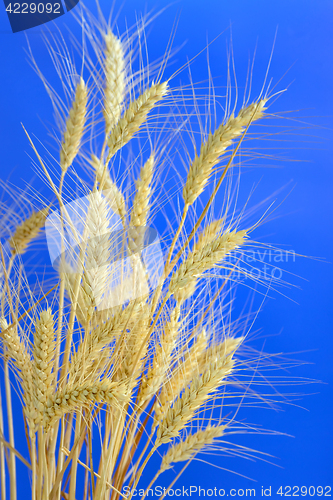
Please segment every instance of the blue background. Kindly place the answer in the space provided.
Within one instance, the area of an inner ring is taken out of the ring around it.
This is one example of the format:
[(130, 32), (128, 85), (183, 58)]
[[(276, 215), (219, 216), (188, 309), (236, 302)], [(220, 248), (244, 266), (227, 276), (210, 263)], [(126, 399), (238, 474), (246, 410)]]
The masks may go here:
[[(332, 248), (333, 237), (332, 212), (333, 165), (332, 130), (333, 42), (332, 33), (333, 3), (329, 1), (296, 0), (292, 1), (276, 0), (268, 2), (263, 0), (207, 1), (181, 0), (172, 4), (154, 21), (148, 40), (150, 61), (163, 54), (175, 19), (180, 16), (174, 46), (187, 42), (174, 59), (177, 63), (165, 71), (167, 76), (203, 49), (207, 43), (225, 31), (209, 48), (211, 71), (214, 76), (225, 78), (227, 66), (226, 43), (230, 41), (230, 25), (238, 82), (241, 89), (245, 81), (248, 63), (257, 45), (253, 78), (253, 99), (261, 88), (277, 28), (277, 36), (269, 75), (275, 84), (282, 78), (276, 90), (288, 89), (273, 106), (274, 111), (292, 111), (293, 122), (281, 124), (286, 127), (293, 127), (294, 133), (283, 135), (274, 152), (278, 159), (266, 163), (276, 168), (267, 168), (255, 162), (241, 182), (245, 192), (258, 185), (253, 201), (258, 202), (280, 188), (284, 188), (277, 198), (280, 202), (286, 198), (269, 223), (258, 229), (255, 237), (261, 241), (284, 245), (303, 255), (321, 258), (327, 262), (298, 257), (286, 268), (291, 274), (285, 278), (296, 286), (270, 295), (256, 321), (260, 334), (253, 342), (259, 350), (265, 341), (265, 351), (291, 353), (290, 357), (304, 361), (304, 365), (291, 369), (286, 375), (317, 379), (320, 383), (285, 389), (302, 395), (291, 405), (280, 405), (279, 411), (265, 409), (244, 411), (241, 416), (259, 425), (293, 436), (239, 436), (236, 441), (273, 455), (276, 466), (260, 461), (249, 461), (217, 455), (200, 457), (221, 467), (235, 471), (237, 475), (194, 461), (179, 481), (180, 485), (199, 485), (204, 488), (256, 488), (258, 497), (262, 485), (275, 491), (281, 486), (333, 486), (332, 427)], [(51, 121), (52, 109), (41, 82), (30, 67), (23, 49), (26, 45), (25, 33), (12, 34), (4, 9), (0, 5), (1, 129), (1, 146), (0, 169), (2, 181), (9, 179), (21, 187), (34, 176), (27, 153), (32, 154), (20, 122), (43, 142), (47, 140), (44, 122)], [(166, 7), (166, 2), (127, 0), (121, 8), (119, 26), (122, 33), (126, 16), (130, 25), (135, 21), (135, 12)], [(35, 56), (46, 75), (52, 75), (52, 66), (41, 40), (41, 28), (27, 31)], [(207, 78), (206, 54), (202, 54), (191, 66), (193, 80), (197, 82)], [(54, 22), (62, 29), (66, 26), (79, 36), (79, 27), (68, 13)], [(158, 484), (165, 486), (174, 478), (174, 472), (170, 471), (158, 480)], [(159, 463), (158, 456), (147, 468), (146, 480)], [(188, 82), (186, 70), (172, 83)], [(101, 1), (102, 10), (108, 17), (109, 2)], [(34, 186), (45, 191), (40, 180), (35, 175)], [(252, 477), (256, 483), (240, 476)], [(22, 488), (21, 498), (25, 498)]]

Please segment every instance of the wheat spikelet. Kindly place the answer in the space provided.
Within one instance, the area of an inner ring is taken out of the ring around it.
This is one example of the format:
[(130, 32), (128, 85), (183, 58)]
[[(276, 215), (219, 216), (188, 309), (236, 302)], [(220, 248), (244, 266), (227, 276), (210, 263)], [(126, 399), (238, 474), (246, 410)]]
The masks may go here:
[(222, 436), (227, 426), (225, 424), (220, 426), (210, 426), (193, 434), (189, 434), (186, 439), (169, 448), (167, 452), (163, 457), (160, 472), (162, 472), (170, 468), (173, 463), (190, 460), (207, 445), (212, 443), (214, 439)]
[(93, 167), (95, 171), (97, 181), (105, 191), (104, 193), (112, 210), (123, 219), (126, 213), (125, 208), (125, 200), (123, 195), (111, 178), (108, 168), (101, 162), (97, 156), (93, 154), (91, 157)]
[(221, 156), (232, 143), (234, 139), (241, 136), (248, 125), (252, 122), (258, 120), (263, 117), (265, 106), (267, 99), (263, 99), (240, 110), (239, 114), (235, 118), (232, 114), (226, 124), (222, 124), (214, 133), (210, 133), (206, 142), (202, 144), (199, 156), (195, 155), (195, 158), (190, 167), (188, 174), (186, 183), (183, 190), (183, 197), (186, 204), (190, 205), (194, 203), (197, 198), (202, 192), (212, 173), (213, 167), (218, 163)]
[(23, 254), (26, 250), (31, 241), (37, 237), (40, 231), (45, 224), (45, 220), (48, 214), (49, 209), (47, 208), (40, 211), (33, 212), (30, 217), (25, 220), (19, 225), (16, 228), (15, 232), (8, 242), (10, 246), (14, 255), (17, 254)]
[(76, 88), (75, 97), (66, 122), (66, 126), (60, 153), (60, 164), (63, 174), (71, 166), (79, 150), (84, 130), (85, 118), (87, 107), (88, 91), (85, 83), (81, 76)]
[(124, 53), (121, 41), (109, 30), (104, 36), (105, 44), (105, 74), (106, 82), (104, 92), (104, 108), (103, 112), (105, 121), (106, 136), (108, 136), (113, 128), (117, 123), (120, 117), (124, 98), (125, 88), (125, 64)]
[(131, 103), (124, 113), (123, 117), (119, 120), (117, 124), (113, 129), (109, 137), (108, 142), (109, 151), (106, 163), (108, 163), (118, 150), (128, 143), (134, 135), (140, 128), (145, 121), (149, 112), (153, 109), (157, 102), (161, 100), (168, 92), (168, 82), (162, 82), (164, 83), (153, 84), (142, 94), (134, 101)]
[(210, 269), (219, 262), (224, 259), (227, 254), (243, 244), (246, 236), (246, 231), (243, 230), (236, 232), (236, 230), (231, 232), (227, 232), (221, 236), (205, 245), (198, 251), (190, 252), (187, 258), (173, 274), (170, 283), (169, 292), (177, 294), (178, 290), (191, 285), (206, 271)]
[(36, 320), (35, 327), (34, 341), (33, 358), (33, 366), (35, 393), (34, 397), (36, 409), (41, 415), (40, 419), (42, 419), (42, 415), (48, 394), (52, 391), (53, 374), (52, 374), (55, 351), (55, 346), (54, 323), (51, 308), (41, 312), (40, 318)]
[[(181, 397), (177, 399), (173, 406), (169, 408), (165, 416), (161, 421), (157, 430), (156, 441), (155, 446), (157, 447), (164, 443), (169, 442), (172, 438), (176, 437), (191, 419), (196, 411), (208, 398), (211, 393), (217, 390), (220, 385), (222, 380), (232, 373), (235, 362), (232, 358), (233, 352), (221, 357), (208, 365), (205, 372), (194, 378), (190, 386), (185, 388), (185, 390)], [(232, 351), (236, 350), (239, 344), (242, 339), (226, 339), (226, 343), (232, 347)]]
[(169, 321), (165, 324), (163, 333), (160, 339), (160, 343), (156, 348), (152, 366), (149, 367), (147, 377), (142, 384), (138, 404), (141, 405), (160, 389), (161, 385), (165, 379), (171, 363), (171, 355), (176, 346), (178, 336), (180, 309), (178, 305), (172, 312)]
[(95, 403), (106, 403), (112, 407), (117, 407), (119, 403), (126, 401), (128, 398), (125, 385), (111, 382), (108, 380), (96, 381), (92, 383), (76, 384), (71, 387), (66, 387), (62, 390), (57, 392), (48, 398), (44, 411), (44, 425), (47, 429), (66, 413), (70, 413), (81, 407), (86, 407)]

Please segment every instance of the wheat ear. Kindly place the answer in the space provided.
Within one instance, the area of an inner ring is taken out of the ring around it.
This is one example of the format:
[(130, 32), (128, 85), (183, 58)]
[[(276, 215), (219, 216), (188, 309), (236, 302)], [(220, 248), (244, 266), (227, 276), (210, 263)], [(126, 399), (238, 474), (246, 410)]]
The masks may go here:
[(148, 371), (147, 378), (143, 380), (139, 397), (139, 404), (141, 405), (149, 399), (154, 394), (158, 391), (165, 380), (171, 363), (171, 356), (176, 346), (177, 342), (179, 326), (180, 307), (178, 305), (172, 312), (169, 320), (164, 327), (164, 332), (160, 339), (160, 343), (156, 348), (152, 366), (149, 367)]
[(90, 377), (95, 369), (91, 367), (96, 359), (99, 364), (104, 348), (113, 342), (119, 339), (125, 328), (133, 328), (139, 318), (146, 314), (146, 307), (139, 303), (128, 305), (124, 310), (121, 306), (113, 311), (113, 315), (110, 319), (93, 329), (79, 345), (76, 352), (71, 359), (70, 370), (70, 380), (76, 380), (79, 376)]
[(31, 433), (35, 432), (35, 419), (38, 418), (38, 413), (34, 405), (33, 370), (31, 357), (24, 343), (18, 334), (16, 326), (9, 326), (5, 318), (1, 316), (0, 321), (0, 326), (2, 333), (2, 337), (6, 350), (5, 354), (10, 360), (19, 372), (18, 374), (21, 380), (23, 391), (23, 399), (25, 403), (24, 411), (28, 420)]
[(104, 92), (104, 108), (103, 112), (105, 122), (106, 136), (108, 136), (113, 128), (117, 123), (120, 117), (125, 93), (125, 61), (123, 47), (121, 41), (109, 29), (104, 38), (105, 42), (105, 60), (104, 67), (106, 82)]
[(60, 153), (60, 165), (63, 173), (65, 173), (72, 164), (79, 150), (84, 130), (85, 121), (85, 117), (87, 109), (88, 91), (85, 83), (81, 76), (76, 88), (75, 97), (66, 122), (66, 126)]
[(98, 190), (89, 196), (89, 204), (85, 223), (87, 230), (88, 241), (86, 250), (85, 269), (82, 282), (82, 289), (87, 308), (87, 320), (91, 319), (94, 307), (100, 304), (102, 297), (106, 290), (106, 284), (109, 271), (110, 243), (110, 231), (108, 215), (109, 215), (109, 207), (106, 200)]
[(67, 413), (70, 413), (81, 407), (86, 407), (96, 403), (106, 403), (115, 409), (120, 403), (128, 401), (127, 390), (125, 386), (118, 383), (113, 383), (106, 379), (101, 381), (87, 382), (83, 384), (76, 384), (71, 387), (65, 387), (64, 389), (49, 397), (45, 407), (44, 419), (46, 429), (53, 425), (57, 420)]
[[(219, 219), (210, 223), (199, 236), (196, 242), (194, 243), (192, 251), (193, 254), (203, 250), (203, 248), (211, 243), (216, 239), (218, 234), (222, 230), (224, 219)], [(197, 280), (193, 279), (188, 285), (174, 292), (174, 299), (181, 303), (188, 299), (194, 294), (196, 286)]]
[[(53, 364), (55, 352), (55, 346), (54, 322), (51, 308), (41, 312), (40, 318), (36, 320), (35, 327), (34, 341), (33, 358), (33, 367), (35, 392), (34, 397), (36, 409), (39, 413), (41, 421), (48, 394), (52, 393), (53, 369)], [(36, 419), (35, 423), (39, 423)]]
[(190, 460), (207, 445), (212, 443), (215, 438), (221, 437), (224, 433), (227, 426), (225, 424), (220, 426), (210, 426), (193, 434), (189, 434), (186, 439), (169, 448), (167, 452), (163, 457), (161, 466), (160, 473), (170, 468), (173, 463)]
[(226, 255), (244, 243), (247, 232), (245, 230), (237, 231), (235, 230), (231, 232), (227, 232), (221, 236), (205, 245), (198, 251), (194, 251), (190, 252), (186, 259), (172, 275), (170, 282), (169, 292), (173, 294), (178, 291), (193, 284), (203, 273), (211, 268), (226, 257)]
[(155, 409), (155, 419), (156, 423), (161, 420), (166, 412), (168, 407), (180, 394), (183, 389), (189, 385), (195, 373), (197, 373), (198, 365), (198, 360), (207, 347), (207, 338), (206, 331), (204, 330), (197, 336), (196, 340), (185, 355), (183, 360), (176, 366), (172, 372), (170, 377), (162, 387), (161, 391), (158, 397)]
[(111, 180), (110, 174), (108, 168), (104, 164), (97, 156), (93, 154), (91, 158), (93, 167), (95, 171), (97, 181), (105, 192), (104, 193), (112, 210), (123, 219), (124, 219), (126, 213), (125, 208), (125, 200), (123, 195), (117, 186), (115, 182)]
[(157, 431), (155, 447), (168, 442), (179, 434), (193, 416), (197, 409), (205, 403), (211, 393), (217, 390), (223, 380), (232, 373), (235, 362), (232, 358), (234, 353), (242, 339), (235, 339), (231, 338), (225, 340), (226, 350), (227, 354), (232, 349), (233, 353), (222, 356), (209, 364), (204, 373), (194, 378), (190, 386), (185, 388), (184, 392), (168, 410), (165, 416), (160, 423)]
[(152, 179), (155, 161), (155, 157), (153, 153), (145, 163), (141, 170), (140, 175), (136, 183), (136, 192), (133, 203), (133, 206), (130, 219), (130, 226), (144, 226), (146, 225), (149, 209), (151, 186)]
[(49, 210), (50, 209), (46, 208), (40, 211), (33, 212), (30, 217), (25, 220), (19, 225), (16, 228), (15, 232), (8, 242), (10, 246), (14, 255), (17, 254), (23, 254), (26, 250), (31, 241), (35, 239), (44, 225)]
[(233, 140), (241, 136), (248, 125), (252, 122), (262, 118), (265, 110), (266, 98), (261, 100), (241, 109), (235, 118), (232, 114), (227, 122), (219, 127), (214, 133), (210, 133), (206, 142), (201, 147), (200, 155), (195, 155), (195, 159), (190, 166), (186, 182), (183, 191), (183, 197), (186, 205), (190, 205), (194, 203), (197, 198), (202, 192), (212, 173), (213, 167), (218, 163), (220, 158), (228, 147), (232, 144)]
[(167, 81), (162, 83), (153, 84), (147, 90), (131, 103), (124, 113), (123, 117), (119, 120), (117, 124), (113, 129), (109, 137), (108, 142), (109, 151), (106, 163), (115, 155), (117, 151), (130, 141), (133, 136), (137, 133), (142, 125), (146, 120), (148, 114), (153, 108), (168, 92), (168, 85)]

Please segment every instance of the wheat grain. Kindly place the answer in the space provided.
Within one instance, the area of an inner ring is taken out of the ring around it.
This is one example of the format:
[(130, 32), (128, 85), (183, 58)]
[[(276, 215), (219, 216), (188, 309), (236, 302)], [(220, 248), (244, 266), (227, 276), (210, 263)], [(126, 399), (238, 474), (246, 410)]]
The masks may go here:
[(235, 117), (231, 115), (226, 124), (221, 124), (219, 128), (213, 133), (209, 133), (207, 141), (202, 144), (199, 157), (196, 154), (194, 159), (190, 166), (186, 182), (183, 191), (183, 197), (186, 205), (192, 205), (202, 192), (209, 179), (212, 174), (213, 167), (218, 163), (220, 158), (226, 150), (236, 138), (241, 136), (248, 125), (252, 122), (262, 118), (265, 110), (265, 105), (268, 99), (262, 99), (240, 110), (239, 114)]
[(125, 93), (125, 62), (123, 46), (120, 40), (110, 30), (104, 35), (105, 45), (105, 74), (106, 82), (104, 92), (104, 111), (103, 109), (105, 124), (106, 136), (109, 135), (112, 129), (117, 123), (120, 117)]
[(84, 130), (87, 107), (88, 93), (87, 87), (82, 77), (76, 87), (75, 97), (67, 119), (60, 154), (60, 165), (63, 173), (65, 173), (72, 164), (79, 150)]

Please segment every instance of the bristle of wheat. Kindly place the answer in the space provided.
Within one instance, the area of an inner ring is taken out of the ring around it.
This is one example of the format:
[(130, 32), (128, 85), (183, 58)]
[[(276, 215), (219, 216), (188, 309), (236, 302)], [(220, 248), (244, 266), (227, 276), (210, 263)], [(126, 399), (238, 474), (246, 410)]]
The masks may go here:
[(190, 252), (186, 259), (173, 274), (170, 283), (169, 291), (174, 294), (176, 291), (176, 297), (178, 291), (193, 284), (204, 272), (210, 269), (223, 260), (226, 256), (228, 254), (243, 244), (246, 236), (246, 231), (242, 230), (237, 232), (236, 231), (228, 232), (214, 240), (209, 242), (197, 251)]
[(230, 339), (224, 341), (232, 346), (233, 353), (223, 356), (205, 366), (205, 371), (200, 375), (195, 377), (189, 387), (187, 387), (181, 397), (177, 399), (173, 406), (169, 408), (165, 416), (160, 423), (157, 431), (155, 447), (168, 442), (179, 434), (193, 416), (196, 411), (205, 403), (211, 393), (217, 390), (223, 380), (232, 373), (235, 363), (233, 359), (233, 354), (242, 339)]
[(49, 211), (48, 207), (42, 210), (37, 212), (33, 212), (30, 217), (25, 220), (19, 225), (16, 228), (15, 232), (8, 242), (12, 250), (13, 254), (23, 254), (26, 250), (28, 246), (38, 235), (45, 223), (45, 220)]
[(120, 40), (110, 30), (104, 35), (105, 45), (105, 74), (106, 82), (104, 92), (104, 113), (106, 136), (108, 136), (113, 128), (117, 123), (120, 118), (125, 92), (125, 62), (123, 46)]
[(74, 100), (67, 119), (60, 154), (60, 165), (63, 172), (66, 172), (67, 170), (72, 164), (79, 150), (84, 131), (85, 119), (87, 108), (88, 92), (87, 87), (81, 76), (80, 81), (77, 85)]
[(130, 141), (133, 136), (138, 132), (142, 125), (146, 120), (148, 114), (153, 108), (168, 92), (168, 82), (162, 82), (164, 83), (153, 84), (148, 89), (129, 105), (124, 114), (112, 131), (108, 140), (109, 153), (108, 151), (107, 164), (114, 155), (115, 155), (117, 151)]
[(212, 443), (215, 438), (221, 437), (224, 433), (227, 426), (225, 424), (220, 426), (210, 426), (193, 434), (189, 434), (186, 439), (170, 447), (167, 452), (163, 457), (160, 471), (161, 473), (171, 467), (171, 464), (183, 461), (187, 461), (191, 459), (206, 446)]
[(210, 177), (213, 169), (223, 154), (236, 138), (240, 137), (249, 124), (262, 118), (265, 110), (265, 105), (268, 99), (263, 99), (240, 110), (239, 114), (235, 117), (232, 115), (225, 124), (221, 124), (219, 128), (214, 133), (210, 133), (206, 142), (201, 147), (200, 156), (195, 155), (194, 160), (190, 166), (186, 182), (183, 191), (183, 196), (185, 203), (189, 205), (193, 204), (198, 197), (202, 192)]

